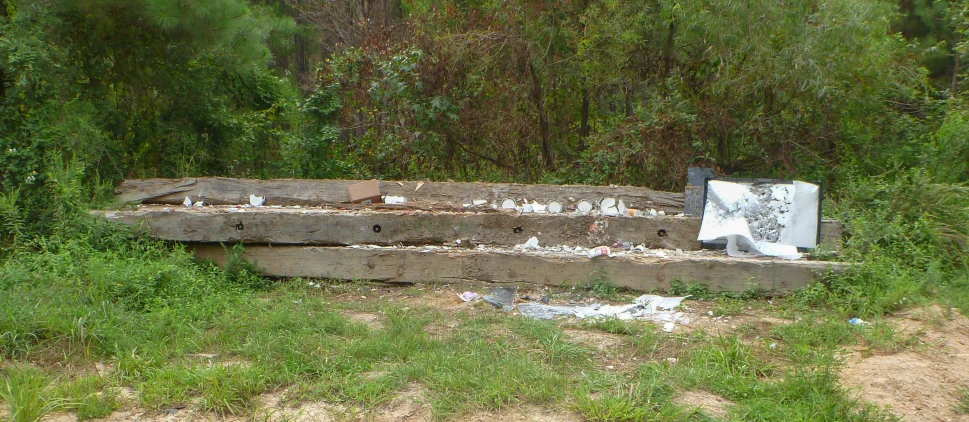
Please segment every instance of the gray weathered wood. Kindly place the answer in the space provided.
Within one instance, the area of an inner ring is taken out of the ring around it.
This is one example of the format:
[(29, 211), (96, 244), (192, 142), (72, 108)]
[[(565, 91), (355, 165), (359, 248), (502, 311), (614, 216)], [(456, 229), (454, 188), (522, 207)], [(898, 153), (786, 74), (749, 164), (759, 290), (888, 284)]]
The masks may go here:
[[(502, 212), (471, 213), (404, 211), (343, 211), (314, 208), (248, 208), (243, 212), (233, 207), (192, 207), (144, 206), (134, 210), (97, 212), (109, 220), (141, 226), (145, 233), (160, 239), (188, 242), (230, 242), (317, 245), (346, 245), (363, 244), (390, 245), (445, 244), (460, 239), (484, 244), (509, 246), (524, 243), (530, 236), (536, 236), (543, 246), (565, 245), (591, 247), (603, 245), (611, 246), (617, 240), (645, 245), (650, 248), (693, 250), (699, 249), (700, 243), (696, 240), (700, 225), (700, 218), (667, 216), (647, 217), (614, 217), (579, 215), (522, 214)], [(822, 232), (826, 250), (835, 250), (840, 243), (840, 223), (827, 221)]]
[[(763, 289), (778, 293), (787, 293), (809, 284), (825, 273), (843, 271), (847, 264), (815, 261), (729, 258), (720, 255), (708, 256), (681, 256), (668, 259), (641, 257), (598, 258), (546, 256), (509, 251), (505, 252), (462, 250), (451, 249), (425, 252), (415, 248), (359, 249), (340, 247), (268, 246), (248, 246), (242, 256), (264, 271), (264, 275), (278, 277), (303, 277), (412, 283), (420, 282), (441, 283), (468, 281), (556, 285), (583, 284), (602, 278), (616, 286), (644, 291), (669, 289), (674, 279), (686, 283), (697, 282), (706, 284), (714, 291), (744, 291), (752, 289)], [(220, 264), (225, 264), (225, 250), (220, 245), (190, 245), (198, 258), (212, 260)]]
[[(222, 178), (186, 178), (182, 179), (150, 179), (126, 180), (114, 191), (121, 202), (137, 202), (147, 204), (181, 204), (188, 195), (193, 201), (202, 200), (209, 204), (222, 205), (249, 204), (249, 194), (266, 197), (266, 205), (301, 205), (334, 204), (348, 201), (347, 185), (359, 182), (354, 180), (310, 180), (288, 179), (266, 180)], [(622, 200), (631, 208), (662, 210), (668, 212), (683, 212), (683, 194), (655, 191), (646, 188), (623, 186), (549, 185), (494, 183), (470, 183), (452, 182), (380, 181), (381, 191), (385, 195), (403, 196), (416, 203), (462, 204), (479, 199), (497, 203), (508, 197), (544, 203), (551, 200), (558, 200), (569, 209), (575, 205), (568, 198), (585, 199), (595, 202), (602, 197), (610, 197)], [(419, 183), (424, 184), (415, 191)]]

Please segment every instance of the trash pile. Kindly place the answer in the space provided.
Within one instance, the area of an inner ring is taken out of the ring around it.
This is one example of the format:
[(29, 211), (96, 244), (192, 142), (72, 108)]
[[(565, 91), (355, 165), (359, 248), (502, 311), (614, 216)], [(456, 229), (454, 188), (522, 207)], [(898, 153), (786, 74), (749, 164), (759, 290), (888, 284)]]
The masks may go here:
[(517, 309), (520, 315), (534, 319), (549, 320), (561, 317), (574, 317), (580, 319), (596, 319), (613, 318), (621, 320), (638, 320), (659, 322), (663, 323), (663, 331), (672, 332), (677, 324), (686, 325), (692, 320), (683, 312), (676, 310), (686, 297), (666, 297), (655, 295), (643, 295), (635, 299), (632, 304), (620, 305), (612, 305), (599, 303), (554, 305), (548, 303), (548, 298), (544, 297), (537, 301), (527, 296), (525, 303), (516, 303), (517, 287), (496, 287), (483, 297), (473, 292), (465, 292), (458, 295), (464, 302), (482, 300), (506, 312), (510, 312)]

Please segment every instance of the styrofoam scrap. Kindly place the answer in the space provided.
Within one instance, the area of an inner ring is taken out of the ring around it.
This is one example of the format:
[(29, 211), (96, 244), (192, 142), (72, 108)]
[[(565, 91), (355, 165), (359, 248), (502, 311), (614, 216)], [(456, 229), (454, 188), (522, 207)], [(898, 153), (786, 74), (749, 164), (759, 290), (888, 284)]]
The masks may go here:
[(257, 207), (263, 206), (263, 205), (265, 201), (265, 197), (260, 197), (253, 194), (252, 193), (249, 197), (250, 201), (250, 205)]
[(662, 328), (663, 331), (668, 333), (672, 332), (675, 328), (675, 324), (672, 322), (665, 322)]
[(604, 198), (599, 201), (599, 206), (601, 210), (614, 207), (616, 205), (616, 201), (615, 198)]
[(186, 207), (191, 207), (193, 204), (192, 199), (191, 201), (190, 197), (186, 196), (184, 201), (182, 205)]
[(658, 213), (657, 214), (661, 216), (665, 216), (666, 215), (665, 211), (661, 210), (660, 210), (656, 212)]
[(654, 217), (658, 215), (658, 212), (654, 209), (649, 209), (648, 212), (649, 216), (653, 216)]
[(546, 212), (546, 206), (543, 204), (538, 203), (534, 201), (531, 205), (534, 213), (542, 213)]
[(205, 205), (204, 201), (200, 201), (202, 200), (199, 201), (192, 205), (198, 207), (203, 207)]
[(634, 300), (635, 304), (643, 306), (651, 312), (649, 313), (656, 313), (656, 311), (662, 309), (671, 310), (681, 305), (682, 301), (691, 296), (675, 297), (667, 297), (656, 295), (651, 295), (647, 294), (639, 297)]
[(487, 204), (488, 202), (487, 200), (479, 199), (475, 200), (472, 200), (472, 204), (475, 206), (479, 206)]
[(534, 212), (534, 207), (530, 204), (525, 203), (521, 208), (523, 213), (530, 213)]
[(405, 204), (407, 203), (407, 199), (406, 197), (396, 196), (387, 195), (384, 199), (384, 203), (387, 204)]
[(539, 244), (539, 240), (535, 237), (533, 236), (528, 239), (524, 244), (520, 245), (522, 249), (531, 249), (536, 250), (540, 248)]

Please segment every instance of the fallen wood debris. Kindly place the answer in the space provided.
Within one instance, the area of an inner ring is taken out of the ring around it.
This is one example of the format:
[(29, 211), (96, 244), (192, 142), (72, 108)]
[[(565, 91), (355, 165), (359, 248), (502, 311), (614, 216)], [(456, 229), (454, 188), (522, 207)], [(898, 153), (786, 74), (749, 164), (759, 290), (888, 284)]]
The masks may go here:
[[(826, 273), (843, 271), (848, 264), (807, 260), (785, 261), (766, 258), (730, 258), (722, 251), (702, 250), (698, 237), (701, 219), (683, 215), (683, 195), (632, 187), (611, 187), (386, 181), (371, 181), (350, 187), (359, 181), (335, 180), (256, 180), (213, 178), (126, 180), (116, 191), (119, 201), (142, 203), (132, 208), (92, 212), (106, 219), (131, 225), (154, 237), (187, 243), (199, 259), (210, 259), (223, 266), (228, 261), (224, 244), (245, 243), (243, 258), (255, 264), (266, 276), (364, 280), (406, 283), (466, 281), (555, 285), (587, 284), (603, 279), (615, 286), (644, 291), (669, 290), (675, 283), (702, 283), (714, 291), (761, 290), (784, 294), (806, 285)], [(821, 224), (822, 250), (837, 251), (842, 238), (840, 222), (826, 221)], [(350, 203), (351, 199), (372, 204)]]
[[(432, 246), (391, 247), (369, 246), (345, 247), (267, 246), (246, 246), (242, 257), (258, 266), (268, 277), (308, 277), (349, 280), (368, 280), (399, 283), (450, 283), (464, 281), (499, 283), (525, 283), (549, 285), (585, 285), (599, 279), (608, 280), (612, 285), (642, 291), (669, 290), (674, 282), (706, 284), (712, 291), (739, 291), (758, 290), (787, 293), (804, 286), (828, 272), (841, 273), (849, 264), (806, 260), (792, 261), (763, 258), (730, 258), (722, 251), (623, 251), (614, 253), (612, 258), (589, 259), (584, 251), (549, 248), (535, 251), (506, 248), (469, 249)], [(206, 243), (189, 245), (199, 259), (209, 259), (220, 265), (226, 263), (226, 247)]]
[[(152, 204), (179, 205), (188, 197), (214, 205), (235, 205), (248, 203), (249, 195), (255, 194), (264, 197), (266, 205), (308, 205), (349, 203), (348, 187), (359, 182), (355, 180), (306, 180), (288, 179), (266, 180), (222, 178), (186, 178), (182, 179), (160, 179), (126, 180), (114, 191), (119, 201)], [(657, 191), (644, 188), (624, 186), (552, 185), (531, 185), (500, 183), (425, 182), (414, 181), (378, 181), (381, 194), (407, 198), (407, 202), (462, 205), (478, 199), (499, 205), (504, 198), (525, 198), (545, 204), (554, 200), (568, 207), (581, 200), (598, 201), (604, 197), (622, 200), (629, 208), (661, 210), (665, 212), (675, 213), (683, 211), (683, 194)]]
[[(254, 208), (208, 206), (204, 207), (141, 206), (134, 210), (100, 211), (95, 212), (109, 220), (142, 227), (148, 235), (161, 239), (186, 242), (235, 242), (272, 244), (333, 245), (373, 244), (380, 245), (450, 244), (458, 240), (469, 240), (476, 244), (511, 246), (524, 243), (533, 235), (544, 245), (567, 245), (589, 247), (627, 243), (653, 248), (695, 250), (701, 247), (697, 239), (701, 218), (680, 216), (626, 217), (573, 214), (519, 214), (513, 211), (504, 212), (487, 209), (477, 212), (429, 211), (415, 209), (374, 209), (344, 210), (333, 208), (306, 207)], [(833, 220), (822, 223), (822, 245), (827, 250), (837, 250), (840, 245), (841, 225)]]

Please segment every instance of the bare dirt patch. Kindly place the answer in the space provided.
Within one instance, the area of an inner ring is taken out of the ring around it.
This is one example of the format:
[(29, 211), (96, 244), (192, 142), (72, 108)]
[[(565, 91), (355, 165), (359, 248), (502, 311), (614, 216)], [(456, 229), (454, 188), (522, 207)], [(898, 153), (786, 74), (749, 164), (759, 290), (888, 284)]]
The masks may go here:
[(619, 335), (607, 333), (599, 331), (572, 329), (566, 329), (564, 332), (570, 340), (599, 351), (608, 352), (616, 352), (622, 345), (624, 341), (623, 337)]
[(345, 315), (350, 321), (367, 325), (372, 330), (382, 330), (385, 326), (384, 317), (378, 314), (361, 312), (352, 312)]
[(888, 321), (896, 324), (903, 333), (915, 333), (923, 344), (915, 350), (886, 355), (864, 356), (858, 352), (849, 354), (842, 375), (842, 384), (855, 388), (862, 399), (883, 406), (908, 421), (969, 421), (969, 415), (958, 413), (953, 407), (957, 402), (957, 391), (969, 385), (969, 318), (954, 312), (947, 312), (937, 306), (900, 313)]
[(372, 414), (373, 420), (381, 422), (395, 422), (432, 421), (432, 416), (431, 409), (425, 398), (424, 390), (419, 384), (411, 383), (407, 387), (388, 402), (378, 407)]
[(594, 330), (566, 329), (563, 331), (571, 342), (576, 343), (591, 349), (596, 366), (602, 369), (612, 371), (628, 371), (640, 363), (638, 359), (629, 349), (625, 336)]
[(721, 419), (725, 418), (730, 408), (736, 404), (714, 393), (698, 390), (696, 391), (686, 391), (681, 393), (675, 398), (675, 402), (679, 405), (692, 409), (698, 408), (705, 414), (711, 417)]
[(486, 422), (499, 421), (522, 422), (577, 422), (581, 420), (578, 416), (573, 414), (559, 411), (552, 411), (536, 406), (525, 406), (520, 408), (508, 409), (497, 412), (478, 412), (460, 417), (454, 420), (461, 422)]

